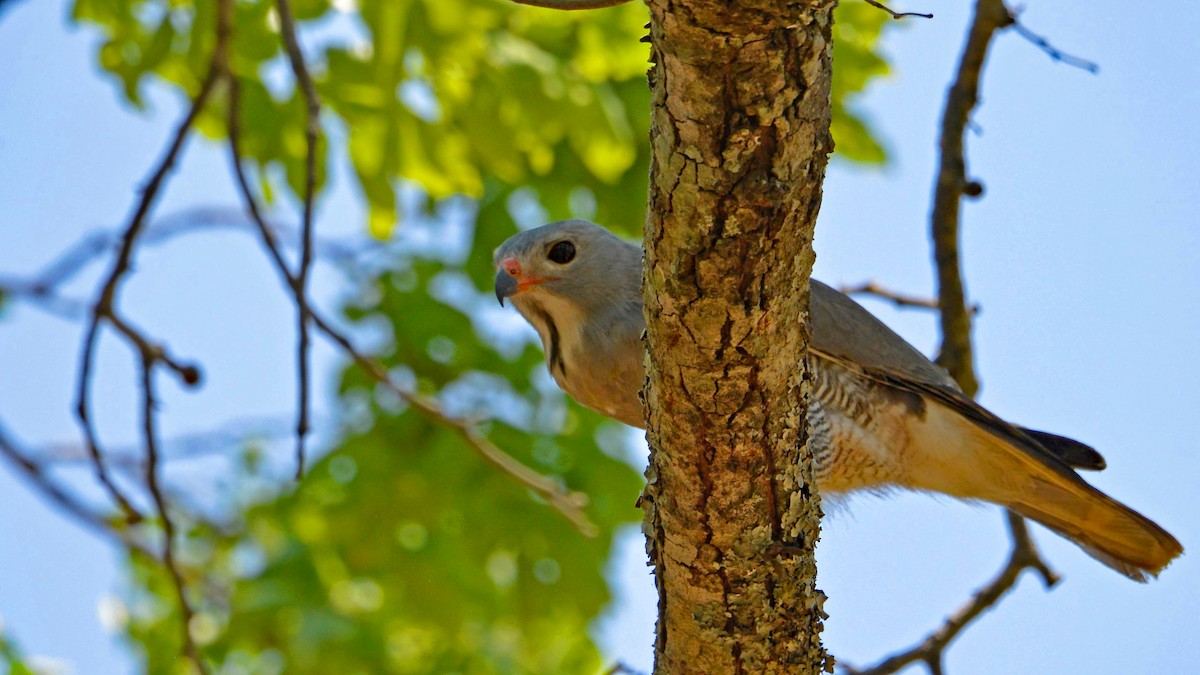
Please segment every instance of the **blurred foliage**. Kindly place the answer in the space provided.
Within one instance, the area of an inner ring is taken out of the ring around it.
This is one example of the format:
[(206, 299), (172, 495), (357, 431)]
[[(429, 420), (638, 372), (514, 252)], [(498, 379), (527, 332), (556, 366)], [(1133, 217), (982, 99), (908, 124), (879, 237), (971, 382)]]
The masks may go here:
[(878, 49), (884, 26), (898, 25), (887, 14), (863, 2), (841, 2), (837, 7), (834, 34), (832, 114), (831, 131), (835, 140), (837, 156), (863, 163), (880, 164), (886, 162), (887, 154), (866, 116), (858, 112), (854, 104), (854, 95), (863, 91), (873, 79), (887, 75), (890, 71), (890, 66)]
[[(370, 209), (370, 231), (385, 237), (396, 222), (397, 180), (415, 181), (435, 199), (454, 194), (482, 197), (490, 181), (533, 186), (552, 217), (567, 216), (571, 192), (584, 188), (594, 196), (599, 220), (626, 228), (641, 226), (648, 169), (648, 93), (645, 81), (648, 46), (639, 42), (647, 16), (640, 2), (590, 12), (563, 12), (517, 5), (506, 0), (369, 0), (360, 7), (353, 1), (300, 0), (294, 3), (325, 110), (325, 124), (349, 130), (345, 146)], [(99, 65), (114, 77), (126, 101), (141, 107), (146, 80), (163, 81), (194, 95), (204, 77), (214, 42), (215, 3), (183, 0), (75, 0), (72, 19), (96, 25), (106, 36), (98, 50)], [(243, 152), (263, 168), (281, 168), (293, 193), (303, 191), (304, 106), (279, 46), (278, 15), (268, 0), (236, 0), (232, 67), (243, 88)], [(839, 155), (858, 162), (881, 163), (886, 153), (851, 100), (872, 79), (889, 72), (877, 45), (888, 15), (862, 2), (839, 5), (834, 39), (833, 130)], [(225, 136), (225, 110), (215, 104), (201, 117), (200, 127), (212, 137)], [(269, 171), (262, 172), (265, 194), (274, 194)]]
[[(488, 436), (525, 464), (590, 496), (587, 513), (603, 534), (595, 538), (582, 537), (567, 520), (482, 460), (458, 435), (415, 414), (356, 367), (345, 370), (340, 390), (346, 407), (345, 436), (295, 490), (265, 501), (251, 491), (236, 499), (232, 522), (215, 526), (196, 521), (180, 544), (198, 612), (191, 632), (221, 673), (554, 673), (597, 672), (604, 664), (587, 630), (610, 599), (603, 573), (616, 527), (636, 520), (640, 477), (620, 456), (624, 428), (591, 412), (568, 406), (545, 374), (540, 350), (522, 336), (518, 342), (479, 337), (470, 310), (495, 298), (456, 296), (470, 308), (454, 309), (429, 298), (455, 286), (470, 286), (460, 263), (407, 255), (365, 288), (346, 316), (392, 336), (381, 358), (398, 380), (438, 397), (453, 414), (489, 418)], [(166, 575), (152, 562), (135, 560), (127, 632), (145, 654), (149, 673), (173, 672), (179, 660), (178, 613)], [(247, 456), (239, 482), (252, 486), (264, 465), (253, 452)]]
[(4, 634), (4, 627), (0, 623), (0, 672), (9, 675), (36, 675), (26, 661), (19, 647), (12, 641), (10, 637)]
[[(344, 371), (340, 395), (345, 418), (341, 440), (298, 487), (275, 481), (271, 492), (260, 449), (248, 449), (226, 515), (217, 523), (193, 517), (179, 540), (196, 615), (189, 628), (207, 660), (221, 673), (596, 673), (604, 664), (587, 630), (610, 598), (603, 574), (615, 528), (641, 519), (634, 505), (641, 480), (624, 460), (625, 428), (566, 402), (547, 377), (539, 348), (524, 333), (518, 345), (488, 327), (514, 318), (490, 302), (491, 250), (511, 234), (522, 209), (548, 218), (589, 217), (632, 236), (642, 224), (649, 166), (644, 8), (639, 2), (594, 12), (558, 12), (489, 0), (294, 0), (293, 8), (324, 107), (321, 167), (348, 157), (368, 209), (368, 231), (380, 238), (392, 237), (404, 185), (415, 185), (436, 205), (471, 198), (475, 226), (458, 233), (436, 211), (418, 214), (440, 245), (398, 253), (347, 308), (347, 318), (390, 339), (379, 355), (400, 380), (439, 398), (453, 413), (486, 420), (490, 438), (519, 460), (592, 498), (587, 513), (602, 531), (596, 539), (583, 538), (561, 516), (476, 456), (460, 437), (406, 409), (353, 366)], [(215, 3), (184, 0), (75, 0), (72, 17), (103, 32), (97, 59), (131, 105), (144, 107), (148, 83), (192, 96), (201, 85), (214, 44)], [(277, 12), (268, 0), (236, 0), (231, 66), (242, 90), (242, 146), (265, 197), (302, 194), (304, 179), (304, 106), (280, 46)], [(877, 46), (888, 15), (862, 3), (839, 6), (835, 30), (834, 131), (839, 155), (858, 162), (882, 163), (886, 153), (852, 103), (852, 96), (889, 69)], [(127, 634), (153, 673), (188, 672), (180, 656), (179, 615), (166, 575), (150, 561), (131, 559)], [(197, 122), (213, 139), (225, 138), (228, 99), (222, 89)]]

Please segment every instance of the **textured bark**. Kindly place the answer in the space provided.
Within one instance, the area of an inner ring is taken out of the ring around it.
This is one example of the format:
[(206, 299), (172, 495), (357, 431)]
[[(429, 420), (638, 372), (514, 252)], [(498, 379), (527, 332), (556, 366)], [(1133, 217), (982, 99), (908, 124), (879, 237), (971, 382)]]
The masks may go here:
[(813, 262), (812, 237), (831, 140), (829, 134), (832, 1), (804, 2), (773, 0), (649, 0), (651, 15), (653, 111), (650, 211), (645, 234), (648, 362), (645, 396), (651, 456), (643, 507), (660, 600), (656, 647), (656, 673), (812, 673), (832, 666), (820, 643), (824, 596), (815, 586), (814, 552), (821, 513), (805, 425), (808, 280)]

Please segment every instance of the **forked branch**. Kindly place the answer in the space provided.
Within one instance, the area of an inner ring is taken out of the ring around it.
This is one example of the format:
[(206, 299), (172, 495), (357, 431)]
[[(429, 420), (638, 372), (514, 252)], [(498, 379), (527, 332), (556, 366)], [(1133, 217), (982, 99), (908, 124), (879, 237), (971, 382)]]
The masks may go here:
[[(959, 249), (960, 233), (959, 216), (962, 198), (971, 195), (973, 182), (967, 176), (964, 146), (971, 113), (977, 104), (981, 77), (990, 43), (998, 32), (1014, 24), (1014, 18), (1002, 0), (977, 0), (967, 42), (944, 107), (940, 141), (941, 156), (936, 179), (931, 229), (938, 286), (937, 306), (939, 310), (942, 338), (938, 362), (947, 369), (968, 396), (975, 396), (979, 390), (973, 359), (971, 324), (972, 310), (966, 302)], [(974, 594), (972, 598), (919, 644), (888, 657), (874, 666), (858, 669), (845, 665), (846, 672), (862, 675), (884, 675), (897, 672), (912, 663), (923, 662), (932, 675), (942, 675), (944, 653), (959, 634), (1014, 587), (1023, 571), (1029, 569), (1036, 571), (1047, 588), (1054, 586), (1060, 579), (1041, 558), (1030, 537), (1024, 519), (1011, 512), (1005, 512), (1013, 546), (1008, 560), (993, 579)]]
[(865, 0), (868, 4), (881, 10), (889, 14), (893, 19), (897, 20), (910, 17), (932, 19), (934, 15), (931, 13), (905, 12), (897, 12), (884, 5), (876, 0)]
[(312, 264), (314, 217), (314, 204), (317, 175), (317, 147), (320, 137), (320, 119), (321, 103), (298, 40), (294, 17), (288, 0), (276, 0), (283, 43), (295, 78), (303, 94), (306, 105), (306, 125), (305, 182), (303, 198), (303, 215), (299, 262), (294, 278), (296, 291), (294, 296), (298, 318), (297, 370), (298, 374), (298, 391), (295, 456), (296, 460), (295, 478), (299, 480), (304, 476), (306, 460), (305, 441), (310, 429), (310, 365), (310, 324), (311, 312), (307, 292), (308, 280)]
[[(580, 533), (590, 537), (598, 534), (598, 529), (587, 517), (583, 510), (588, 500), (584, 493), (569, 490), (550, 479), (530, 469), (502, 450), (479, 432), (471, 422), (453, 418), (445, 414), (436, 401), (407, 390), (396, 383), (382, 364), (358, 350), (348, 338), (313, 308), (309, 307), (309, 317), (315, 327), (376, 381), (412, 406), (414, 410), (439, 425), (448, 428), (461, 437), (485, 460), (508, 475), (539, 496), (571, 522)], [(236, 78), (231, 77), (231, 93), (228, 124), (230, 154), (236, 180), (246, 208), (257, 227), (261, 243), (290, 295), (294, 298), (305, 292), (298, 277), (290, 271), (282, 254), (279, 241), (263, 216), (262, 211), (246, 177), (240, 150), (240, 102)]]

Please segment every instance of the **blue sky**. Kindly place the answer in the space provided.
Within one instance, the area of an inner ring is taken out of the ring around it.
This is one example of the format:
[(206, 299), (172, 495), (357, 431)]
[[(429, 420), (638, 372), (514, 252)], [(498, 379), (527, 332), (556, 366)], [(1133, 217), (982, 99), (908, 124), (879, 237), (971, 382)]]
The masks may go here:
[[(983, 403), (1013, 421), (1079, 438), (1103, 451), (1110, 467), (1092, 482), (1162, 523), (1189, 548), (1200, 545), (1200, 498), (1193, 384), (1200, 380), (1200, 167), (1200, 64), (1194, 57), (1194, 27), (1200, 14), (1190, 2), (1161, 2), (1146, 10), (1107, 0), (1081, 7), (1044, 1), (1031, 4), (1023, 20), (1061, 48), (1101, 63), (1098, 77), (1057, 64), (1015, 34), (1002, 35), (994, 48), (968, 149), (970, 171), (987, 186), (984, 199), (964, 205), (964, 260), (969, 295), (984, 308), (976, 326)], [(179, 100), (155, 91), (147, 113), (128, 111), (93, 68), (95, 35), (65, 27), (63, 3), (23, 2), (0, 14), (0, 205), (0, 273), (29, 273), (86, 232), (120, 223), (179, 111)], [(820, 584), (830, 597), (826, 644), (846, 661), (862, 664), (922, 637), (998, 569), (1008, 549), (998, 510), (911, 494), (884, 499), (861, 497), (832, 510), (819, 551)], [(181, 353), (203, 360), (209, 373), (204, 395), (193, 398), (164, 385), (165, 434), (202, 430), (230, 419), (279, 415), (292, 406), (290, 337), (292, 314), (269, 267), (250, 239), (228, 233), (191, 237), (146, 255), (126, 293), (129, 311)], [(893, 152), (887, 169), (866, 171), (836, 163), (831, 168), (817, 236), (817, 276), (834, 285), (872, 278), (898, 290), (927, 295), (932, 286), (926, 230), (940, 102), (961, 46), (969, 3), (908, 0), (904, 9), (934, 11), (934, 21), (912, 21), (888, 38), (897, 73), (863, 100)], [(1047, 594), (1031, 576), (955, 645), (946, 664), (953, 673), (1059, 672), (1136, 673), (1188, 672), (1200, 656), (1193, 616), (1200, 603), (1200, 567), (1188, 553), (1148, 586), (1130, 583), (1043, 529), (1034, 534), (1064, 582)], [(126, 673), (134, 664), (97, 619), (97, 604), (120, 588), (115, 552), (40, 502), (9, 473), (0, 470), (0, 616), (30, 652), (62, 658), (75, 673)], [(26, 442), (71, 440), (76, 432), (68, 411), (79, 334), (74, 326), (20, 307), (0, 321), (0, 418)], [(654, 607), (640, 542), (631, 535), (612, 565), (623, 600), (598, 631), (613, 655), (647, 670)], [(194, 142), (157, 213), (236, 204), (223, 151)], [(101, 351), (98, 398), (103, 433), (117, 444), (132, 437), (134, 410), (126, 350), (110, 345)], [(322, 203), (319, 231), (328, 236), (361, 236), (361, 214), (341, 171), (334, 171), (335, 192)], [(936, 345), (932, 316), (867, 301), (866, 305), (927, 353)], [(324, 346), (317, 352), (318, 397), (329, 402), (336, 361)], [(324, 271), (314, 280), (326, 304), (341, 291), (337, 275)], [(87, 290), (94, 275), (84, 275), (74, 290)]]

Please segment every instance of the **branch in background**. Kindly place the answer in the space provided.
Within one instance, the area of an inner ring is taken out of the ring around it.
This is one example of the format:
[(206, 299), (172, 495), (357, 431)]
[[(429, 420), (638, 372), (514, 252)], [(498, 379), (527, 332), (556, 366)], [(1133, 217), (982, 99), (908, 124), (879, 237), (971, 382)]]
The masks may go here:
[(298, 372), (298, 405), (296, 429), (296, 480), (302, 479), (305, 469), (305, 440), (309, 431), (310, 391), (309, 375), (310, 325), (311, 314), (307, 293), (307, 285), (312, 263), (312, 254), (317, 145), (319, 140), (319, 120), (321, 104), (297, 38), (295, 23), (289, 0), (276, 0), (283, 42), (295, 78), (303, 93), (306, 104), (306, 153), (305, 157), (306, 173), (303, 201), (303, 217), (300, 258), (295, 276), (295, 298), (298, 316), (297, 368)]
[(114, 540), (122, 546), (154, 558), (153, 554), (140, 543), (130, 537), (128, 530), (119, 526), (104, 515), (94, 510), (58, 485), (47, 473), (42, 464), (35, 460), (33, 454), (22, 450), (4, 426), (0, 423), (0, 456), (9, 461), (35, 490), (56, 507), (89, 528), (103, 536)]
[(74, 278), (76, 274), (94, 260), (114, 247), (118, 240), (107, 233), (94, 233), (77, 242), (28, 280), (0, 278), (0, 292), (9, 297), (31, 300), (50, 313), (65, 319), (73, 319), (83, 314), (86, 308), (84, 303), (60, 297), (57, 290)]
[[(397, 384), (379, 362), (361, 353), (343, 333), (339, 331), (317, 311), (311, 308), (309, 315), (315, 327), (376, 381), (404, 400), (427, 419), (456, 433), (484, 459), (545, 500), (565, 517), (585, 536), (595, 536), (598, 530), (582, 510), (588, 500), (585, 494), (567, 489), (550, 479), (530, 469), (503, 451), (478, 431), (471, 422), (448, 417), (434, 400), (407, 390)], [(229, 109), (229, 145), (235, 176), (247, 210), (257, 224), (261, 243), (290, 294), (295, 297), (302, 293), (297, 276), (291, 273), (281, 253), (278, 240), (264, 219), (244, 171), (240, 149), (240, 102), (234, 77)]]
[[(171, 135), (161, 158), (154, 164), (130, 218), (116, 236), (98, 233), (82, 240), (29, 280), (0, 280), (0, 292), (29, 301), (66, 318), (82, 318), (86, 321), (76, 384), (76, 417), (82, 431), (86, 455), (98, 480), (124, 517), (115, 519), (81, 501), (54, 481), (41, 462), (21, 450), (0, 427), (0, 454), (46, 499), (89, 527), (119, 543), (133, 555), (143, 555), (163, 566), (169, 575), (180, 608), (183, 656), (202, 674), (208, 671), (190, 631), (194, 613), (182, 567), (176, 556), (176, 514), (162, 483), (161, 468), (164, 457), (158, 436), (155, 381), (156, 368), (163, 366), (189, 387), (199, 383), (200, 373), (196, 366), (173, 356), (165, 346), (134, 325), (119, 312), (120, 286), (132, 271), (138, 247), (160, 242), (201, 228), (197, 222), (185, 222), (151, 230), (150, 215), (186, 145), (197, 119), (222, 82), (230, 86), (230, 145), (237, 179), (254, 226), (297, 305), (300, 336), (298, 342), (299, 397), (296, 430), (297, 476), (304, 472), (305, 438), (309, 431), (309, 331), (315, 327), (381, 384), (408, 402), (418, 413), (461, 436), (480, 456), (550, 504), (587, 537), (599, 531), (583, 511), (588, 498), (521, 464), (482, 435), (472, 422), (447, 417), (436, 401), (398, 386), (379, 362), (360, 353), (345, 336), (310, 306), (305, 288), (314, 258), (314, 206), (320, 103), (296, 39), (294, 19), (286, 0), (278, 0), (285, 47), (308, 106), (306, 169), (303, 222), (299, 230), (299, 264), (293, 274), (282, 256), (276, 231), (262, 216), (244, 175), (238, 144), (239, 88), (228, 59), (232, 34), (232, 0), (218, 0), (215, 44), (206, 76)], [(112, 479), (91, 413), (91, 388), (100, 329), (107, 324), (139, 356), (144, 483), (162, 531), (161, 550), (156, 555), (128, 525), (145, 519)], [(62, 288), (92, 262), (111, 255), (112, 263), (90, 304), (60, 296)], [(610, 0), (594, 6), (619, 4)]]
[(640, 672), (621, 662), (617, 662), (607, 670), (604, 671), (604, 675), (642, 675)]
[(394, 382), (380, 363), (361, 354), (349, 341), (318, 314), (313, 313), (314, 324), (374, 379), (430, 420), (455, 432), (486, 461), (515, 479), (547, 502), (571, 522), (582, 535), (592, 538), (598, 534), (598, 529), (583, 512), (588, 500), (586, 494), (570, 490), (529, 468), (503, 451), (477, 430), (473, 424), (447, 416), (434, 400), (401, 387)]
[(176, 374), (185, 385), (196, 386), (201, 382), (200, 368), (193, 363), (181, 361), (170, 355), (165, 346), (149, 341), (143, 334), (128, 323), (114, 310), (110, 310), (108, 317), (109, 323), (132, 344), (139, 353), (148, 355), (156, 362), (166, 366)]
[(68, 321), (78, 320), (87, 312), (87, 306), (85, 302), (75, 299), (62, 297), (53, 289), (35, 286), (16, 279), (0, 279), (0, 295), (6, 302), (11, 299), (27, 301), (49, 314)]
[[(254, 442), (274, 442), (289, 436), (294, 432), (294, 423), (290, 423), (283, 415), (230, 420), (212, 429), (183, 434), (159, 441), (160, 456), (173, 460), (182, 460), (222, 454), (233, 446), (245, 446)], [(37, 446), (34, 453), (26, 455), (45, 466), (66, 465), (88, 460), (86, 450), (75, 443), (50, 443)], [(131, 446), (110, 446), (106, 459), (109, 466), (129, 471), (144, 472), (145, 463), (144, 458), (139, 457), (138, 448)], [(314, 427), (323, 426), (315, 423)]]
[[(934, 206), (931, 218), (931, 235), (934, 245), (942, 339), (938, 363), (947, 369), (968, 396), (975, 397), (979, 387), (974, 368), (971, 338), (971, 312), (966, 304), (959, 252), (959, 212), (962, 196), (972, 196), (974, 182), (967, 179), (964, 151), (964, 139), (971, 113), (977, 103), (981, 76), (990, 43), (996, 33), (1014, 24), (1014, 18), (1002, 0), (977, 0), (974, 15), (955, 80), (949, 91), (943, 113), (940, 142), (941, 156), (935, 187)], [(1037, 571), (1048, 589), (1060, 579), (1041, 558), (1021, 517), (1010, 511), (1006, 513), (1013, 549), (1008, 560), (995, 577), (942, 625), (919, 644), (889, 657), (872, 667), (861, 669), (847, 667), (848, 672), (860, 675), (884, 675), (897, 672), (912, 663), (923, 662), (932, 675), (942, 675), (944, 653), (953, 641), (970, 623), (995, 604), (1015, 585), (1024, 569)]]
[(865, 0), (868, 4), (881, 10), (889, 14), (892, 18), (896, 20), (908, 17), (917, 17), (921, 18), (932, 19), (934, 15), (931, 13), (905, 12), (896, 12), (876, 0)]
[(577, 10), (598, 9), (612, 7), (627, 3), (631, 0), (513, 0), (516, 4), (520, 4), (544, 8), (563, 10)]
[[(850, 295), (867, 295), (888, 301), (898, 307), (905, 308), (916, 308), (938, 310), (938, 304), (935, 299), (916, 297), (893, 291), (872, 280), (855, 285), (844, 285), (840, 287), (841, 292)], [(969, 311), (973, 315), (977, 314), (982, 310), (978, 304), (971, 306)]]
[(141, 377), (143, 440), (145, 449), (145, 481), (163, 530), (160, 559), (170, 577), (175, 590), (181, 615), (181, 634), (184, 653), (201, 673), (206, 672), (191, 633), (191, 626), (194, 612), (187, 597), (185, 580), (175, 557), (175, 525), (160, 483), (159, 473), (159, 458), (156, 422), (156, 411), (157, 399), (154, 388), (154, 370), (158, 360), (154, 352), (142, 350), (140, 359)]
[(1019, 21), (1018, 12), (1014, 10), (1012, 14), (1013, 20), (1012, 27), (1019, 35), (1045, 52), (1052, 60), (1060, 62), (1066, 65), (1079, 68), (1093, 74), (1097, 74), (1100, 66), (1094, 62), (1063, 52), (1051, 45), (1047, 39), (1029, 30)]
[(77, 387), (77, 415), (98, 479), (131, 522), (142, 518), (109, 477), (90, 412), (90, 389), (94, 357), (101, 323), (106, 322), (115, 328), (140, 356), (142, 391), (143, 439), (146, 454), (146, 485), (159, 516), (163, 530), (161, 562), (168, 572), (176, 589), (181, 613), (181, 628), (184, 654), (201, 674), (207, 671), (189, 631), (192, 610), (187, 598), (183, 577), (174, 555), (174, 526), (158, 478), (158, 455), (155, 422), (154, 369), (161, 364), (173, 371), (187, 387), (199, 383), (199, 371), (195, 366), (184, 364), (169, 356), (165, 348), (134, 328), (117, 314), (117, 306), (120, 284), (130, 270), (136, 249), (151, 211), (193, 128), (195, 122), (228, 67), (228, 46), (232, 20), (232, 0), (219, 0), (215, 44), (207, 73), (186, 114), (173, 133), (167, 149), (143, 190), (132, 217), (123, 231), (120, 245), (111, 268), (91, 309), (84, 335)]
[[(169, 241), (180, 236), (221, 228), (252, 229), (282, 277), (289, 294), (294, 297), (295, 283), (281, 251), (295, 239), (288, 228), (268, 223), (250, 189), (240, 156), (235, 147), (240, 137), (240, 129), (235, 119), (230, 119), (230, 132), (233, 169), (251, 219), (242, 222), (243, 213), (208, 209), (189, 210), (147, 230), (142, 243), (148, 245)], [(581, 510), (587, 499), (585, 494), (564, 489), (553, 481), (525, 467), (485, 439), (483, 445), (477, 445), (468, 437), (473, 449), (490, 463), (509, 474), (561, 512), (584, 534), (590, 536), (597, 531)], [(57, 295), (57, 278), (68, 279), (108, 250), (111, 237), (102, 233), (93, 235), (69, 250), (74, 251), (87, 250), (87, 254), (69, 254), (73, 262), (66, 267), (55, 263), (33, 276), (32, 281), (8, 280), (0, 282), (0, 288), (18, 298), (23, 298), (43, 306), (46, 294), (60, 302), (71, 303)], [(187, 435), (171, 442), (189, 447), (182, 457), (201, 454), (219, 445), (227, 445), (249, 434), (269, 435), (272, 439), (283, 435), (279, 420), (270, 419), (242, 425), (243, 431), (230, 431), (226, 424), (221, 430)], [(328, 336), (352, 359), (361, 364), (375, 364), (366, 370), (386, 387), (395, 388), (394, 381), (385, 381), (386, 369), (354, 349), (345, 335), (335, 331)], [(414, 404), (407, 392), (397, 392), (419, 411), (440, 424), (449, 424), (461, 436), (463, 428), (474, 428), (476, 421), (449, 419), (430, 398)], [(344, 246), (335, 241), (317, 239), (313, 250), (321, 257), (330, 256), (341, 262), (355, 262), (369, 249)], [(43, 447), (38, 456), (49, 462), (72, 462), (81, 458), (79, 449), (67, 443)], [(117, 452), (106, 452), (106, 464), (138, 468), (141, 463), (119, 447)], [(230, 111), (235, 114), (239, 110), (236, 80), (230, 80)], [(29, 289), (44, 287), (46, 292), (31, 293)], [(46, 273), (52, 268), (66, 271), (52, 275)], [(323, 319), (319, 328), (332, 326)], [(76, 313), (66, 318), (78, 318)]]
[[(27, 278), (0, 277), (0, 292), (5, 298), (26, 302), (50, 314), (69, 321), (79, 320), (88, 315), (89, 305), (85, 301), (61, 295), (62, 289), (84, 269), (106, 255), (115, 252), (120, 240), (119, 232), (99, 231), (88, 235), (74, 244), (53, 261)], [(163, 244), (185, 235), (229, 229), (259, 235), (259, 229), (252, 215), (238, 210), (216, 207), (198, 207), (185, 210), (148, 224), (139, 244), (143, 249)], [(344, 267), (349, 272), (359, 271), (364, 256), (380, 249), (372, 241), (361, 245), (349, 245), (335, 239), (315, 237), (313, 245), (315, 260), (323, 260)], [(280, 248), (296, 246), (300, 238), (299, 228), (270, 222), (267, 229), (279, 242)], [(236, 80), (230, 82), (230, 97), (235, 96)]]
[[(207, 74), (183, 119), (173, 133), (167, 149), (142, 191), (133, 215), (123, 232), (120, 246), (114, 262), (91, 309), (81, 348), (81, 358), (76, 390), (76, 417), (82, 429), (98, 480), (132, 523), (143, 518), (108, 475), (98, 437), (91, 417), (90, 402), (90, 388), (94, 356), (101, 323), (106, 322), (114, 325), (139, 351), (146, 352), (145, 346), (155, 344), (136, 331), (120, 329), (129, 325), (116, 319), (116, 305), (120, 284), (130, 269), (135, 249), (148, 217), (169, 173), (173, 168), (200, 112), (205, 106), (226, 66), (229, 22), (230, 0), (221, 0), (215, 47)], [(197, 381), (189, 381), (182, 371), (176, 368), (177, 373), (187, 386), (195, 385)], [(165, 355), (164, 349), (153, 350), (155, 361)]]
[(898, 672), (910, 664), (920, 662), (925, 664), (932, 675), (942, 675), (944, 652), (952, 641), (977, 617), (1000, 601), (1005, 594), (1015, 586), (1021, 573), (1027, 569), (1036, 570), (1047, 588), (1053, 587), (1060, 579), (1040, 557), (1028, 536), (1024, 519), (1011, 512), (1007, 512), (1008, 522), (1013, 541), (1013, 546), (1007, 563), (990, 582), (976, 592), (969, 601), (947, 619), (942, 626), (930, 634), (918, 645), (889, 657), (875, 666), (861, 670), (847, 666), (847, 671), (853, 675), (885, 675)]

